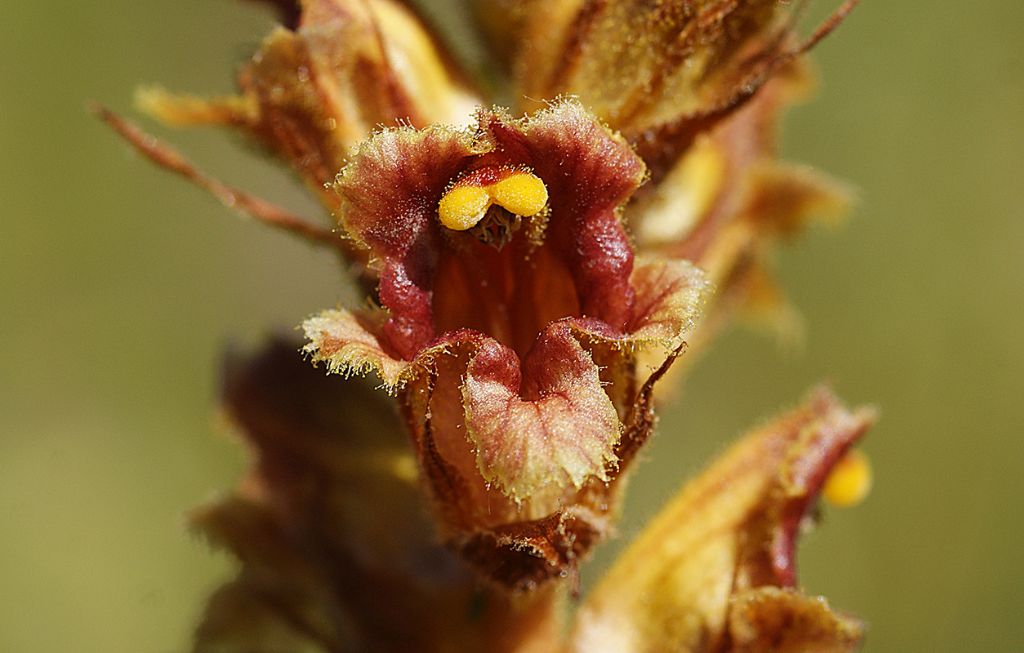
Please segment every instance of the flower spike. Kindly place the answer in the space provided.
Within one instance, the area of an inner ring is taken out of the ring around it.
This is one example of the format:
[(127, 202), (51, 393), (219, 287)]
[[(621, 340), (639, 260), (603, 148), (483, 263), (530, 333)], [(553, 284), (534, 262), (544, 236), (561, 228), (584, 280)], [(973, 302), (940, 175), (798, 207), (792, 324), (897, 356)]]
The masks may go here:
[(213, 595), (196, 636), (195, 651), (493, 651), (500, 653), (715, 651), (722, 653), (852, 652), (863, 626), (797, 589), (795, 550), (800, 528), (813, 518), (818, 495), (841, 507), (862, 501), (872, 484), (868, 460), (851, 448), (873, 421), (872, 410), (849, 411), (827, 390), (818, 390), (801, 406), (749, 435), (683, 490), (610, 570), (566, 625), (568, 594), (578, 594), (578, 564), (613, 530), (624, 486), (656, 423), (655, 405), (682, 355), (705, 343), (735, 312), (792, 317), (765, 267), (770, 244), (797, 231), (811, 217), (841, 214), (850, 193), (841, 183), (776, 159), (774, 131), (781, 110), (809, 87), (802, 56), (840, 23), (858, 1), (848, 0), (804, 41), (794, 30), (805, 0), (470, 0), (509, 79), (512, 110), (491, 107), (404, 0), (264, 0), (283, 20), (239, 72), (237, 94), (208, 99), (145, 88), (136, 97), (141, 108), (169, 125), (222, 125), (241, 131), (291, 166), (338, 222), (331, 232), (204, 174), (179, 154), (105, 108), (97, 114), (144, 156), (266, 224), (338, 250), (358, 276), (366, 307), (326, 310), (305, 320), (303, 353), (328, 376), (295, 357), (296, 344), (277, 342), (255, 357), (230, 357), (224, 378), (224, 408), (254, 453), (251, 469), (232, 496), (194, 513), (195, 528), (242, 560), (240, 575)]

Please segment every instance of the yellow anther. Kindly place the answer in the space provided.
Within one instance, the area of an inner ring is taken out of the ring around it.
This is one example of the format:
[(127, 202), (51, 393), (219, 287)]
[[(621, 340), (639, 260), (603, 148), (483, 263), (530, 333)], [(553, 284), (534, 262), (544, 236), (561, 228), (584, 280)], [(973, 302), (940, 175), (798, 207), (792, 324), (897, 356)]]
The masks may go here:
[(482, 220), (491, 203), (491, 197), (485, 188), (470, 185), (452, 187), (441, 199), (438, 208), (439, 219), (444, 226), (453, 230), (462, 231), (472, 228)]
[(866, 498), (872, 486), (872, 470), (867, 456), (858, 450), (850, 450), (836, 465), (829, 475), (824, 486), (823, 495), (828, 502), (838, 507), (850, 507), (858, 504)]
[(528, 172), (517, 171), (492, 185), (489, 189), (493, 201), (500, 205), (513, 214), (525, 217), (533, 216), (541, 211), (547, 202), (548, 194), (546, 187), (541, 179)]
[[(472, 228), (481, 222), (492, 204), (497, 204), (516, 216), (529, 217), (537, 214), (543, 209), (549, 199), (546, 187), (541, 179), (531, 173), (519, 170), (514, 170), (506, 174), (497, 181), (486, 185), (471, 184), (468, 179), (449, 189), (441, 199), (438, 208), (439, 219), (445, 227), (458, 231), (464, 231)], [(480, 172), (488, 172), (487, 168)]]

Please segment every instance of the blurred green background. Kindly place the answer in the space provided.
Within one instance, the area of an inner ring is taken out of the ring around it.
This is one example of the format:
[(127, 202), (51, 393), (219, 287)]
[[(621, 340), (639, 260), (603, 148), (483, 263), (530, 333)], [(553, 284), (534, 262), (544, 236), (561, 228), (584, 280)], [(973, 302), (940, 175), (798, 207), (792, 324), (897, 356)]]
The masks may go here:
[[(191, 625), (209, 591), (232, 574), (232, 562), (186, 534), (183, 510), (231, 486), (243, 467), (244, 455), (216, 423), (216, 368), (226, 342), (256, 343), (270, 328), (287, 331), (314, 310), (348, 299), (329, 257), (239, 219), (199, 191), (145, 164), (84, 111), (87, 98), (129, 111), (133, 86), (144, 81), (199, 92), (230, 91), (233, 72), (273, 22), (260, 6), (228, 0), (6, 3), (0, 23), (0, 583), (0, 651), (175, 652), (187, 650)], [(876, 487), (867, 504), (852, 510), (827, 510), (822, 528), (805, 540), (801, 558), (804, 586), (868, 620), (868, 651), (1024, 651), (1024, 528), (1021, 524), (1024, 450), (1024, 205), (1020, 177), (1024, 169), (1024, 5), (1017, 0), (909, 2), (868, 1), (814, 54), (824, 77), (818, 99), (788, 115), (784, 153), (856, 183), (861, 198), (853, 219), (841, 231), (816, 230), (779, 255), (780, 274), (806, 319), (808, 333), (800, 350), (780, 348), (769, 338), (739, 329), (723, 337), (692, 373), (683, 399), (668, 412), (629, 497), (622, 537), (599, 552), (602, 565), (680, 483), (747, 427), (794, 402), (818, 380), (830, 379), (846, 400), (879, 404), (884, 417), (865, 445), (876, 466)], [(173, 141), (209, 171), (309, 214), (315, 207), (287, 174), (216, 131), (173, 133)]]

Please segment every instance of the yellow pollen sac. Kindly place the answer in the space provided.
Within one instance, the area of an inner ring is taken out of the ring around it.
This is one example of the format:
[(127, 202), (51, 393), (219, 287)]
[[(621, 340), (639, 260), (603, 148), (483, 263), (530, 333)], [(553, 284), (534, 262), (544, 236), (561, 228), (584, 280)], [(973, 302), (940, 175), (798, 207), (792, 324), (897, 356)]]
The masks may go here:
[(838, 507), (849, 507), (857, 505), (867, 497), (872, 485), (872, 472), (869, 460), (865, 454), (858, 450), (850, 450), (836, 465), (829, 475), (824, 486), (823, 495), (828, 502)]
[(465, 231), (477, 225), (485, 216), (491, 204), (497, 204), (513, 214), (522, 217), (529, 217), (537, 214), (544, 208), (548, 199), (548, 192), (542, 180), (531, 173), (523, 171), (514, 171), (498, 181), (487, 185), (461, 184), (450, 188), (441, 199), (438, 208), (438, 215), (441, 222), (447, 228), (458, 231)]
[(462, 231), (472, 228), (482, 220), (491, 203), (491, 198), (486, 189), (478, 186), (465, 185), (452, 188), (440, 200), (438, 211), (440, 221), (447, 228), (458, 231)]
[(526, 172), (515, 172), (494, 184), (489, 188), (493, 201), (500, 205), (513, 214), (524, 217), (532, 216), (541, 211), (548, 201), (548, 192), (542, 180), (533, 174)]

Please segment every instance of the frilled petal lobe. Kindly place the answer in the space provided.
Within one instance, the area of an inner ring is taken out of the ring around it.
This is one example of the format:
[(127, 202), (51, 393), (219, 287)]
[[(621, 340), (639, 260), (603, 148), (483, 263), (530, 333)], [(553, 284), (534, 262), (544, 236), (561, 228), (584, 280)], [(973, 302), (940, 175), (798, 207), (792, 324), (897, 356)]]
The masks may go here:
[(468, 134), (439, 127), (423, 130), (404, 128), (381, 131), (361, 145), (336, 182), (335, 189), (342, 199), (341, 222), (348, 235), (369, 249), (371, 256), (380, 267), (379, 296), (381, 304), (390, 310), (390, 318), (384, 326), (384, 338), (397, 355), (409, 361), (434, 337), (432, 301), (434, 271), (441, 242), (436, 220), (437, 206), (444, 190), (468, 164), (477, 147)]
[(683, 338), (695, 328), (704, 303), (711, 293), (711, 287), (703, 272), (686, 260), (642, 259), (633, 272), (632, 283), (636, 298), (633, 315), (628, 329), (630, 345), (658, 344), (671, 348), (677, 347), (683, 342)]
[(370, 371), (375, 372), (390, 392), (404, 383), (410, 370), (409, 362), (387, 355), (374, 332), (384, 320), (381, 316), (362, 315), (339, 309), (323, 312), (306, 320), (303, 327), (307, 341), (303, 351), (310, 355), (314, 363), (325, 363), (329, 372), (346, 376), (363, 374)]
[[(849, 651), (859, 639), (859, 625), (847, 618), (830, 612), (822, 602), (795, 594), (795, 542), (799, 526), (813, 504), (830, 470), (873, 421), (871, 410), (848, 411), (830, 394), (822, 389), (803, 406), (746, 437), (700, 477), (691, 482), (628, 549), (581, 606), (574, 635), (574, 650), (640, 653), (667, 650), (694, 651), (809, 650), (800, 646), (814, 644), (813, 650)], [(772, 642), (786, 646), (772, 649)]]
[(485, 480), (496, 484), (505, 495), (517, 502), (524, 500), (545, 503), (564, 494), (567, 488), (579, 489), (590, 479), (608, 480), (604, 470), (615, 461), (613, 450), (619, 438), (620, 426), (615, 407), (602, 389), (597, 366), (572, 334), (568, 321), (551, 324), (540, 337), (524, 364), (525, 370), (521, 373), (518, 359), (513, 351), (492, 340), (484, 342), (468, 366), (463, 391), (465, 411), (466, 435), (476, 450), (479, 470)]
[(470, 133), (438, 126), (420, 130), (409, 127), (383, 130), (361, 143), (335, 182), (334, 189), (342, 199), (340, 220), (347, 233), (372, 251), (377, 258), (405, 263), (402, 259), (418, 245), (438, 247), (439, 243), (428, 240), (439, 231), (436, 222), (437, 206), (444, 191), (456, 176), (467, 168), (471, 158), (480, 151)]
[[(686, 262), (644, 261), (634, 270), (630, 283), (636, 298), (634, 315), (626, 329), (618, 333), (601, 322), (572, 318), (552, 323), (541, 333), (520, 367), (514, 352), (491, 339), (484, 343), (470, 361), (462, 389), (467, 435), (477, 452), (477, 465), (484, 479), (497, 485), (509, 497), (518, 502), (525, 496), (538, 505), (558, 506), (553, 500), (570, 490), (579, 490), (590, 480), (607, 481), (621, 464), (616, 452), (620, 447), (620, 436), (626, 428), (604, 386), (599, 368), (582, 343), (607, 346), (612, 351), (643, 349), (653, 346), (676, 350), (693, 329), (710, 289), (701, 272)], [(636, 409), (636, 397), (630, 397), (630, 411)]]

